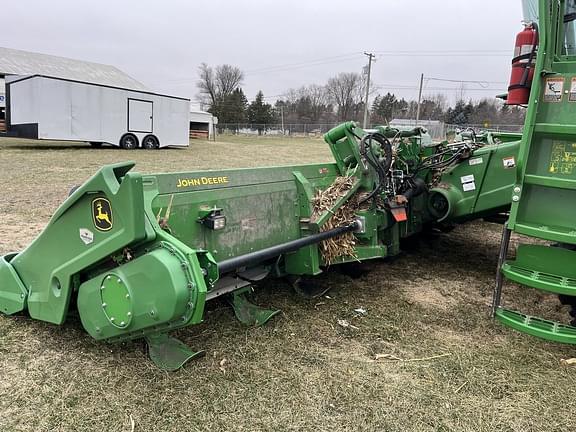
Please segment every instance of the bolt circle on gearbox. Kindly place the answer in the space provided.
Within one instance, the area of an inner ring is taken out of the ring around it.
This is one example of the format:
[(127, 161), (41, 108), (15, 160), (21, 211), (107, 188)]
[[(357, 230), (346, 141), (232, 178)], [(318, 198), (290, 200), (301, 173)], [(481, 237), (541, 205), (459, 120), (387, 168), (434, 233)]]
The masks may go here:
[(131, 322), (133, 314), (133, 306), (129, 288), (120, 277), (114, 274), (109, 274), (103, 279), (100, 291), (101, 297), (101, 304), (102, 310), (111, 324), (118, 328), (127, 328)]

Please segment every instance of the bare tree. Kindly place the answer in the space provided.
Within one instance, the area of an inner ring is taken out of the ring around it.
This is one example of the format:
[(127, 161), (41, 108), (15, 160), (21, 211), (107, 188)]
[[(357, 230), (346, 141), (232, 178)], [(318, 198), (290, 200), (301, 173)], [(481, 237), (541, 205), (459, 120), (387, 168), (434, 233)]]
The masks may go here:
[(300, 97), (301, 91), (300, 93), (300, 89), (297, 90), (292, 88), (287, 91), (286, 91), (284, 95), (284, 99), (286, 103), (291, 105), (295, 105)]
[(426, 97), (426, 99), (430, 100), (430, 101), (434, 102), (440, 112), (445, 112), (448, 107), (448, 99), (445, 93), (436, 93)]
[(362, 102), (363, 77), (359, 73), (341, 73), (335, 77), (329, 79), (326, 88), (329, 96), (336, 106), (338, 111), (338, 116), (340, 120), (349, 120), (353, 115), (357, 115), (358, 107)]
[(219, 65), (214, 69), (203, 62), (199, 68), (199, 78), (197, 84), (199, 91), (198, 99), (201, 103), (209, 105), (212, 112), (219, 111), (221, 106), (242, 83), (244, 77), (243, 73), (239, 68), (227, 64)]
[(216, 105), (217, 97), (216, 85), (214, 77), (214, 72), (212, 68), (205, 63), (202, 63), (199, 67), (199, 78), (197, 84), (199, 91), (197, 98), (202, 105), (207, 104), (211, 106), (211, 107)]
[(316, 83), (309, 86), (303, 86), (298, 91), (300, 101), (305, 101), (309, 112), (309, 120), (312, 122), (318, 122), (325, 112), (330, 109), (330, 101), (326, 86), (317, 85)]
[(330, 104), (329, 96), (327, 91), (326, 86), (322, 86), (314, 84), (306, 87), (307, 94), (310, 99), (314, 117), (314, 121), (318, 121), (323, 113), (327, 109)]
[(227, 64), (216, 66), (215, 74), (215, 78), (217, 93), (224, 98), (228, 96), (237, 88), (241, 85), (243, 80), (244, 76), (243, 72), (238, 68)]
[(463, 101), (461, 102), (463, 102), (466, 96), (466, 94), (467, 88), (465, 83), (461, 82), (457, 89), (456, 88), (455, 93), (456, 103)]
[(444, 94), (440, 93), (435, 94), (426, 96), (423, 96), (421, 103), (420, 114), (420, 119), (437, 120), (441, 119), (444, 115), (448, 105), (447, 98)]

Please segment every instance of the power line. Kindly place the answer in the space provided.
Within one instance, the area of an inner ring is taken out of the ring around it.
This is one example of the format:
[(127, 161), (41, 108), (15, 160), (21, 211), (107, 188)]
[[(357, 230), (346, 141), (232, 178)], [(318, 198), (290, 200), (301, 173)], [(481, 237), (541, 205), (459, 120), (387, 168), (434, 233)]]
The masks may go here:
[[(391, 90), (416, 90), (420, 87), (416, 86), (400, 86), (396, 87), (386, 86), (377, 86), (378, 89)], [(424, 89), (428, 91), (454, 91), (460, 89), (453, 87), (429, 87)], [(506, 89), (494, 88), (481, 88), (479, 89), (466, 89), (466, 91), (474, 92), (483, 91), (491, 91), (495, 92), (502, 91), (506, 91)]]
[[(431, 57), (435, 56), (452, 57), (502, 57), (509, 56), (509, 50), (393, 50), (386, 51), (376, 51), (375, 54), (384, 56), (407, 57)], [(360, 59), (362, 52), (350, 52), (350, 53), (304, 61), (302, 62), (273, 65), (245, 71), (245, 75), (254, 75), (281, 72), (290, 70), (294, 70), (351, 60), (355, 58)], [(184, 79), (169, 80), (163, 81), (167, 83), (196, 81), (194, 78), (182, 78)]]
[(318, 58), (313, 60), (295, 63), (269, 66), (251, 70), (244, 72), (247, 74), (252, 74), (269, 72), (270, 71), (274, 72), (278, 69), (288, 69), (297, 68), (305, 66), (313, 66), (319, 64), (323, 64), (334, 61), (339, 61), (343, 59), (347, 59), (353, 57), (358, 57), (363, 53), (357, 52), (345, 54), (340, 55), (327, 57), (323, 58)]
[(469, 80), (451, 79), (447, 79), (431, 77), (426, 77), (427, 80), (440, 81), (445, 82), (466, 83), (479, 83), (500, 84), (506, 84), (506, 82), (502, 81), (497, 81), (475, 80)]
[(407, 51), (403, 52), (395, 51), (377, 51), (376, 54), (389, 57), (508, 57), (510, 53), (502, 51), (477, 51), (472, 50), (468, 51)]
[(443, 50), (439, 50), (420, 49), (416, 50), (389, 50), (375, 51), (379, 53), (402, 54), (418, 54), (422, 53), (441, 54), (475, 53), (482, 54), (505, 53), (509, 53), (509, 50), (501, 49), (477, 49), (473, 50), (469, 49), (455, 50), (456, 49)]
[[(336, 63), (351, 60), (354, 56), (359, 58), (360, 53), (354, 53), (345, 55), (323, 58), (305, 62), (272, 66), (251, 70), (244, 72), (244, 76), (250, 76), (271, 73), (281, 72), (318, 66), (331, 63)], [(196, 82), (198, 78), (180, 78), (182, 79), (164, 80), (163, 83), (178, 83), (185, 85), (192, 82)]]

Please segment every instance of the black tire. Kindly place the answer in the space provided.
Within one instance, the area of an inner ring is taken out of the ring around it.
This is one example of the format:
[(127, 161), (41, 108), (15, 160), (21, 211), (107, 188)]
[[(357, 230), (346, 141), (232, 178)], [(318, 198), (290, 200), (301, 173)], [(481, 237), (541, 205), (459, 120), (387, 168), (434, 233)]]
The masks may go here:
[(103, 143), (101, 142), (91, 142), (89, 143), (92, 148), (101, 148)]
[(151, 150), (160, 148), (159, 147), (159, 142), (158, 138), (153, 135), (146, 135), (142, 141), (142, 148)]
[(138, 140), (136, 136), (132, 134), (126, 134), (121, 137), (119, 144), (120, 144), (120, 148), (129, 150), (138, 148), (139, 145)]

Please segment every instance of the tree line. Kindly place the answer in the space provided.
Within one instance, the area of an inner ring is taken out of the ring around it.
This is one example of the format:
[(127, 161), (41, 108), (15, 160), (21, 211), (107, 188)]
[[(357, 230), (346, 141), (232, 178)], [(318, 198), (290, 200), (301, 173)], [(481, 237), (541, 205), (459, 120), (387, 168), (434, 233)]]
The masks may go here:
[[(283, 98), (277, 100), (274, 104), (268, 103), (262, 91), (258, 92), (250, 104), (242, 88), (244, 74), (239, 68), (226, 64), (212, 67), (204, 63), (199, 67), (198, 90), (198, 99), (202, 107), (217, 117), (220, 123), (229, 124), (244, 124), (249, 123), (257, 125), (278, 124), (283, 120), (285, 124), (324, 124), (351, 120), (360, 121), (363, 115), (366, 84), (365, 75), (358, 73), (341, 73), (331, 78), (323, 85), (314, 84), (286, 91)], [(508, 106), (496, 99), (465, 100), (461, 91), (459, 99), (452, 107), (448, 102), (446, 95), (440, 93), (423, 97), (420, 106), (420, 120), (438, 120), (449, 124), (466, 125), (470, 124), (489, 125), (523, 124), (525, 111), (514, 106)], [(385, 124), (396, 118), (405, 119), (415, 119), (417, 114), (417, 101), (398, 98), (392, 93), (379, 94), (371, 87), (370, 124)]]

